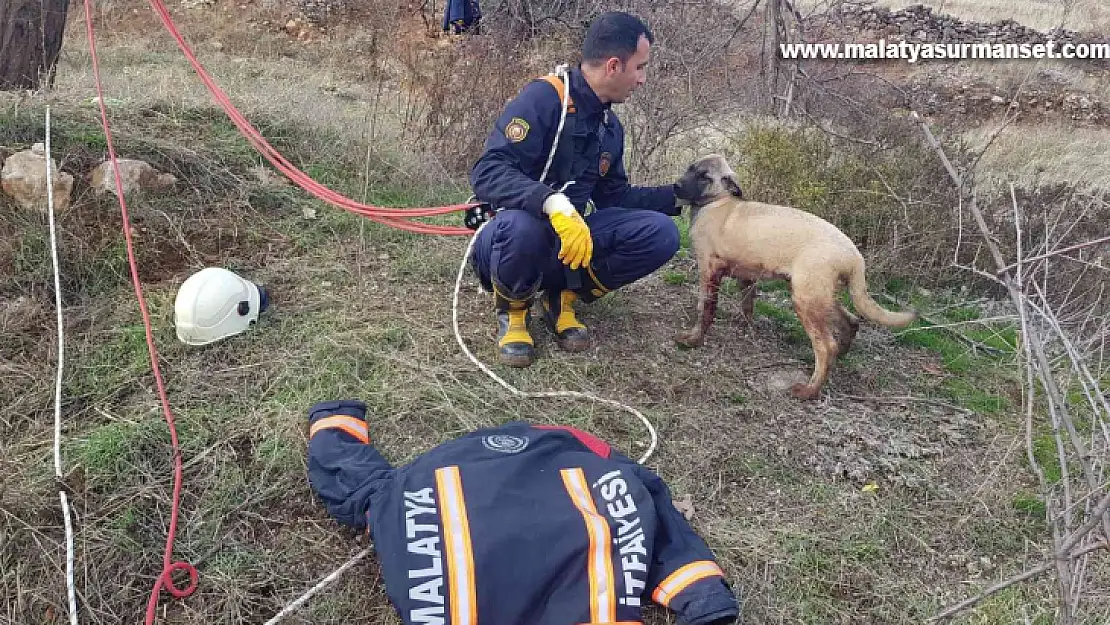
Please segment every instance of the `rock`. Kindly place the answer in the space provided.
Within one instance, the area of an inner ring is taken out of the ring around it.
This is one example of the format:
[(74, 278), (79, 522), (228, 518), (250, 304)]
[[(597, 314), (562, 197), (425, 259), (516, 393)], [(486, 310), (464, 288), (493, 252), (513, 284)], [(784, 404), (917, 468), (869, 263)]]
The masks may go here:
[[(31, 149), (18, 152), (6, 158), (0, 175), (3, 191), (9, 195), (24, 209), (39, 208), (46, 211), (48, 204), (47, 181), (47, 169), (44, 143), (35, 143)], [(57, 169), (57, 164), (52, 160), (50, 167), (53, 190), (53, 203), (56, 211), (66, 210), (70, 206), (73, 183), (73, 175)]]
[[(125, 195), (129, 195), (137, 190), (150, 191), (161, 191), (169, 189), (176, 183), (177, 179), (172, 174), (162, 173), (144, 161), (133, 159), (117, 159), (122, 189)], [(111, 161), (104, 161), (94, 169), (90, 175), (90, 184), (96, 193), (101, 194), (108, 192), (116, 194), (115, 178)]]

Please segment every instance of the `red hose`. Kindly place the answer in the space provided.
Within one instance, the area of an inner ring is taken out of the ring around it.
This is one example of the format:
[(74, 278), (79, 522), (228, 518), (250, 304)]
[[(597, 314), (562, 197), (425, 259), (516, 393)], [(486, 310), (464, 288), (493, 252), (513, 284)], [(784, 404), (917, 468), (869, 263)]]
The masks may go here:
[[(153, 338), (149, 313), (144, 299), (136, 265), (129, 217), (122, 187), (118, 165), (107, 117), (100, 77), (91, 17), (90, 0), (84, 0), (86, 25), (102, 123), (107, 143), (107, 147), (113, 167), (116, 190), (121, 209), (123, 230), (125, 238), (131, 277), (143, 320), (147, 344), (161, 405), (170, 433), (173, 453), (174, 471), (174, 481), (170, 523), (163, 558), (163, 569), (156, 582), (149, 599), (146, 614), (146, 624), (150, 625), (154, 621), (160, 591), (164, 588), (177, 598), (184, 598), (193, 593), (197, 586), (198, 572), (190, 563), (172, 560), (174, 539), (177, 525), (182, 479), (182, 464), (178, 438), (173, 415), (170, 408), (159, 366), (157, 352)], [(190, 584), (181, 590), (173, 584), (172, 573), (176, 570), (184, 570), (189, 574)]]
[(251, 144), (276, 168), (303, 189), (325, 202), (395, 228), (426, 234), (468, 236), (474, 232), (464, 227), (433, 225), (406, 221), (412, 218), (445, 214), (471, 208), (476, 204), (457, 204), (439, 207), (417, 208), (387, 208), (363, 204), (334, 191), (319, 183), (293, 165), (266, 141), (259, 131), (238, 111), (202, 66), (174, 24), (167, 8), (161, 0), (150, 0), (153, 8), (163, 23), (216, 101)]
[[(163, 568), (152, 589), (147, 605), (145, 623), (151, 625), (155, 619), (160, 592), (164, 589), (176, 598), (186, 598), (198, 587), (198, 571), (191, 563), (173, 560), (173, 548), (180, 509), (180, 497), (182, 485), (182, 461), (177, 431), (160, 370), (157, 351), (154, 343), (149, 312), (144, 299), (136, 263), (130, 222), (108, 119), (100, 76), (90, 0), (84, 0), (85, 18), (90, 54), (102, 124), (113, 169), (116, 192), (120, 206), (131, 277), (144, 325), (146, 340), (162, 410), (170, 432), (174, 469), (174, 480), (170, 520), (163, 556)], [(325, 202), (398, 229), (427, 234), (450, 235), (470, 235), (472, 230), (462, 227), (439, 226), (407, 221), (411, 218), (438, 215), (471, 208), (475, 204), (460, 204), (438, 207), (411, 209), (391, 209), (358, 203), (319, 184), (290, 163), (267, 142), (261, 135), (235, 108), (201, 66), (175, 27), (164, 4), (159, 0), (151, 0), (155, 10), (217, 101), (248, 140), (277, 168), (302, 188)], [(189, 582), (183, 589), (175, 586), (172, 577), (173, 571), (183, 570), (188, 574)]]

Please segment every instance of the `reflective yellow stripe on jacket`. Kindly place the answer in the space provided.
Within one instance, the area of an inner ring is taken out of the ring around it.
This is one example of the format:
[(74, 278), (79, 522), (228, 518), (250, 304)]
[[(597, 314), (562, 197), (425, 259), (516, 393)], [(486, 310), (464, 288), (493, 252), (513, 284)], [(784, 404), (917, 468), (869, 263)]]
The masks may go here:
[(616, 619), (616, 592), (611, 551), (612, 538), (608, 522), (596, 509), (583, 470), (577, 469), (561, 469), (562, 477), (566, 490), (583, 517), (589, 538), (588, 571), (592, 623), (614, 623)]
[(444, 547), (446, 554), (451, 610), (451, 625), (476, 625), (478, 621), (477, 614), (474, 563), (469, 524), (459, 470), (455, 465), (436, 469), (436, 478), (439, 510), (444, 533)]
[(309, 433), (310, 438), (314, 436), (320, 431), (326, 429), (339, 429), (353, 436), (364, 444), (370, 443), (366, 423), (359, 419), (348, 415), (334, 415), (319, 419), (311, 425)]
[(653, 600), (658, 604), (668, 607), (671, 599), (697, 581), (714, 576), (724, 577), (723, 572), (716, 563), (709, 561), (695, 561), (680, 568), (665, 579), (657, 586), (652, 595)]

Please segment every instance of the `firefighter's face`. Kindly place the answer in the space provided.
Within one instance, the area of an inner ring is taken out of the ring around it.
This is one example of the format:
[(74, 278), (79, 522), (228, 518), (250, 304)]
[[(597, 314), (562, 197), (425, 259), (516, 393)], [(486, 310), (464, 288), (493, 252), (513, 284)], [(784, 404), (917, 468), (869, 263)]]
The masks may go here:
[(618, 103), (625, 102), (635, 90), (642, 86), (646, 81), (646, 68), (650, 60), (650, 44), (645, 36), (640, 36), (636, 52), (624, 64), (615, 58), (609, 60), (610, 71), (608, 72), (610, 80), (610, 100)]

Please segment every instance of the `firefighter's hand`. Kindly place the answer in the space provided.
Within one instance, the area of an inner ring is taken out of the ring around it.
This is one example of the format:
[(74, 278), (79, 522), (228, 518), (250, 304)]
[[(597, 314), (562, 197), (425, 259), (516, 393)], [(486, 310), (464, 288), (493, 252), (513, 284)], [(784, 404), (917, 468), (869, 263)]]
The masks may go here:
[(558, 257), (561, 261), (572, 269), (588, 266), (592, 257), (593, 247), (592, 237), (588, 226), (566, 196), (561, 193), (557, 193), (548, 197), (543, 203), (543, 211), (548, 217), (562, 244)]

